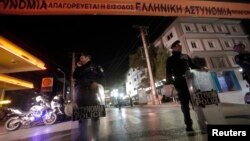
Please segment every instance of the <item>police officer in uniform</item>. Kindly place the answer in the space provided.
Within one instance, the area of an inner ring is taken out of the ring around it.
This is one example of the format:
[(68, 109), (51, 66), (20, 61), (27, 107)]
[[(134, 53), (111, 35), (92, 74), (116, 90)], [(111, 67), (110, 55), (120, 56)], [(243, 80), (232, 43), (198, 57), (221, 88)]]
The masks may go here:
[(245, 51), (245, 45), (241, 43), (239, 44), (234, 46), (234, 51), (238, 53), (235, 57), (235, 62), (243, 69), (242, 76), (243, 74), (243, 79), (245, 79), (249, 85), (250, 83), (250, 53), (247, 51)]
[[(98, 84), (102, 84), (104, 79), (104, 73), (102, 67), (93, 63), (91, 60), (91, 55), (87, 52), (81, 53), (79, 62), (77, 62), (76, 67), (73, 73), (73, 77), (75, 80), (75, 93), (76, 95), (75, 100), (78, 107), (89, 106), (99, 105), (100, 104), (97, 98)], [(98, 132), (97, 134), (99, 127), (99, 118), (93, 118), (91, 119), (92, 123), (91, 129), (89, 129), (88, 124), (88, 119), (84, 120), (79, 119), (80, 138), (76, 139), (79, 140), (92, 140), (93, 138), (97, 138)], [(96, 135), (93, 134), (97, 133)]]
[(84, 106), (97, 105), (98, 103), (96, 94), (98, 89), (98, 84), (99, 84), (103, 83), (104, 75), (102, 67), (93, 63), (91, 60), (91, 55), (87, 52), (83, 52), (85, 53), (81, 53), (80, 60), (81, 61), (78, 61), (74, 72), (73, 73), (73, 77), (75, 80), (75, 88), (76, 98), (76, 102), (78, 106)]
[[(169, 57), (166, 62), (166, 79), (169, 84), (173, 84), (175, 87), (178, 93), (179, 101), (180, 99), (181, 109), (182, 110), (184, 117), (184, 121), (186, 125), (186, 131), (193, 131), (192, 122), (192, 120), (190, 114), (189, 102), (191, 102), (191, 98), (189, 92), (186, 81), (185, 76), (186, 71), (190, 69), (190, 68), (195, 69), (201, 69), (202, 67), (195, 65), (192, 61), (190, 57), (186, 54), (182, 54), (182, 47), (179, 40), (176, 40), (171, 46), (172, 52), (172, 56)], [(206, 69), (207, 70), (208, 69), (204, 67), (204, 69)]]

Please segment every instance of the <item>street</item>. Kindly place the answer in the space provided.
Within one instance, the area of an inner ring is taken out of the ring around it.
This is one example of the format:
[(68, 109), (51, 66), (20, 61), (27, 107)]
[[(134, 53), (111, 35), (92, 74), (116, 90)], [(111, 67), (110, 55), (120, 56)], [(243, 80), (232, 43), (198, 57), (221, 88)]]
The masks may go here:
[[(107, 108), (107, 113), (106, 117), (100, 118), (99, 129), (95, 130), (95, 134), (99, 136), (95, 140), (106, 141), (150, 141), (148, 140), (163, 141), (167, 140), (176, 141), (183, 141), (187, 140), (196, 141), (207, 141), (207, 134), (201, 134), (197, 121), (196, 113), (191, 109), (191, 115), (193, 119), (194, 124), (193, 125), (195, 132), (194, 134), (187, 134), (185, 130), (185, 126), (179, 104), (171, 103), (167, 104), (157, 105), (152, 105), (129, 107), (122, 107), (120, 111), (118, 108)], [(28, 128), (22, 128), (16, 131), (11, 132), (7, 132), (1, 124), (0, 131), (0, 140), (9, 141), (77, 141), (79, 136), (78, 121), (66, 121), (68, 122), (58, 123), (53, 125), (47, 126), (39, 126)], [(230, 105), (224, 105), (223, 111), (225, 116), (229, 117), (228, 121), (233, 124), (250, 124), (250, 109), (247, 114), (245, 111), (250, 108), (248, 105), (241, 105), (233, 106), (234, 108)], [(93, 133), (89, 132), (89, 137)], [(90, 127), (90, 119), (88, 125)], [(233, 112), (233, 110), (237, 112)], [(237, 108), (242, 107), (239, 109)]]

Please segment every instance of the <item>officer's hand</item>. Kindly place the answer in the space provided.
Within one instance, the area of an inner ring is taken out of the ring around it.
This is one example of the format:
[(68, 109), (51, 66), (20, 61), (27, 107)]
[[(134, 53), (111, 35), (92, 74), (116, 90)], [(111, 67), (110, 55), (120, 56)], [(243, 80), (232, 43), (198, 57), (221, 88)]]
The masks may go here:
[(208, 68), (206, 67), (202, 67), (201, 70), (202, 71), (208, 72)]
[(76, 67), (81, 67), (82, 65), (81, 61), (78, 61), (76, 65), (78, 66)]

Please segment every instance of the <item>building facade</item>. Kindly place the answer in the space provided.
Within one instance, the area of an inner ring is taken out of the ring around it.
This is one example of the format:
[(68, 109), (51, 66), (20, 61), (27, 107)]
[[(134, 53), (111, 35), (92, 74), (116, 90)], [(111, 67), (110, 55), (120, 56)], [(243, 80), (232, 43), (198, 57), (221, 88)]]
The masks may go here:
[(175, 19), (171, 25), (164, 31), (162, 35), (158, 37), (154, 43), (155, 47), (163, 47), (167, 49), (171, 50), (170, 47), (173, 42), (177, 40), (181, 41), (183, 48), (183, 52), (189, 55), (193, 58), (195, 57), (204, 58), (214, 84), (213, 84), (216, 88), (221, 102), (229, 103), (233, 103), (244, 104), (244, 95), (248, 90), (246, 81), (242, 79), (240, 68), (234, 61), (234, 56), (237, 54), (233, 51), (233, 47), (235, 44), (242, 43), (246, 45), (246, 50), (250, 52), (249, 41), (249, 35), (247, 35), (241, 25), (241, 21), (239, 20), (222, 19), (214, 18), (198, 18), (180, 17)]
[(141, 83), (143, 79), (147, 77), (147, 73), (148, 73), (146, 68), (130, 68), (127, 73), (126, 78), (126, 93), (128, 97), (133, 97), (133, 100), (138, 100), (138, 90), (141, 88), (142, 84), (143, 83)]

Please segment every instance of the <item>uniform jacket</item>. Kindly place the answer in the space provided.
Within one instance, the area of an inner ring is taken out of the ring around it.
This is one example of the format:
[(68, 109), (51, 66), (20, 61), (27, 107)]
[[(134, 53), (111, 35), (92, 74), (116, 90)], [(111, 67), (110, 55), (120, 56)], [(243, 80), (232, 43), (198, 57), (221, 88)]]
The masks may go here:
[(185, 75), (186, 71), (190, 69), (190, 68), (194, 69), (198, 69), (202, 67), (195, 65), (191, 59), (187, 54), (183, 54), (180, 52), (173, 52), (171, 56), (167, 59), (166, 66), (166, 79), (171, 81), (172, 80), (173, 82), (173, 78), (172, 76), (176, 77), (174, 78), (183, 77)]
[(76, 68), (73, 74), (73, 79), (74, 77), (76, 86), (86, 87), (90, 86), (92, 82), (96, 82), (102, 84), (104, 80), (104, 75), (102, 67), (94, 64), (90, 61), (87, 64), (83, 65), (80, 67), (76, 67)]
[(250, 71), (250, 53), (248, 52), (244, 53), (241, 53), (235, 56), (235, 60), (238, 65), (245, 71)]

